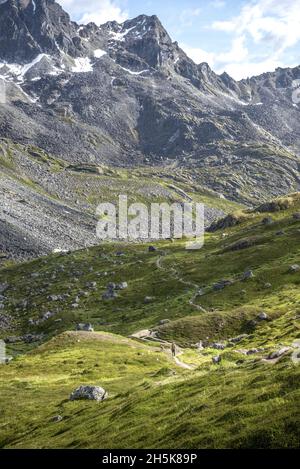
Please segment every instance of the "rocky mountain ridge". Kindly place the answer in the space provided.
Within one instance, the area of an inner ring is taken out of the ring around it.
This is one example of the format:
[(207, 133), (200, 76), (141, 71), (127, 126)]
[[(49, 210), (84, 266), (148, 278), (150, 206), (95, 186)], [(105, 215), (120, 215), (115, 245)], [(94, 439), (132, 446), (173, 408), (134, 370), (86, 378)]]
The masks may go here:
[[(24, 94), (21, 99), (34, 107), (29, 113), (36, 113), (36, 120), (42, 122), (44, 114), (58, 113), (63, 112), (70, 115), (81, 128), (85, 124), (92, 125), (99, 133), (108, 135), (118, 142), (118, 132), (123, 129), (121, 141), (127, 143), (132, 154), (129, 163), (140, 163), (146, 155), (155, 164), (155, 160), (178, 159), (180, 164), (185, 158), (195, 160), (200, 166), (207, 153), (217, 155), (223, 151), (222, 145), (228, 141), (247, 143), (256, 142), (288, 147), (292, 154), (299, 152), (299, 138), (298, 105), (292, 101), (293, 84), (300, 76), (300, 68), (288, 69), (237, 82), (225, 73), (220, 76), (216, 75), (206, 63), (196, 65), (171, 39), (157, 17), (141, 16), (123, 23), (109, 22), (99, 27), (92, 23), (80, 26), (71, 21), (69, 17), (54, 0), (22, 1), (8, 0), (0, 5), (0, 19), (2, 35), (0, 39), (1, 76), (7, 83), (9, 97), (10, 83), (18, 83)], [(98, 162), (105, 159), (110, 163), (127, 164), (126, 150), (109, 145), (109, 155), (105, 155), (105, 144), (93, 151), (90, 147), (85, 149), (87, 158), (95, 157)], [(67, 157), (68, 150), (60, 147), (60, 142), (55, 141), (55, 153)], [(123, 103), (127, 116), (120, 115), (119, 108)], [(41, 147), (47, 151), (51, 149), (48, 144)], [(158, 136), (153, 139), (153, 132)]]
[[(170, 37), (157, 17), (142, 15), (121, 24), (110, 22), (98, 27), (94, 24), (79, 25), (70, 20), (69, 15), (53, 0), (8, 0), (0, 2), (0, 82), (5, 89), (5, 101), (0, 106), (0, 128), (1, 146), (0, 165), (1, 187), (5, 192), (6, 177), (13, 178), (12, 184), (18, 199), (24, 199), (24, 180), (49, 197), (59, 198), (62, 203), (84, 211), (88, 204), (83, 201), (76, 206), (78, 199), (96, 200), (85, 171), (79, 171), (75, 186), (70, 184), (66, 168), (91, 168), (100, 186), (105, 185), (110, 175), (102, 176), (108, 167), (132, 172), (133, 168), (148, 172), (153, 168), (162, 174), (181, 178), (192, 187), (225, 199), (248, 205), (253, 205), (275, 196), (298, 190), (300, 185), (299, 170), (300, 135), (299, 104), (292, 99), (300, 76), (300, 66), (293, 69), (278, 69), (274, 72), (237, 82), (225, 73), (219, 76), (212, 71), (207, 63), (195, 64)], [(26, 191), (27, 203), (32, 207), (36, 206), (30, 191)], [(9, 219), (15, 229), (19, 219), (11, 214)], [(122, 192), (131, 189), (123, 183)]]

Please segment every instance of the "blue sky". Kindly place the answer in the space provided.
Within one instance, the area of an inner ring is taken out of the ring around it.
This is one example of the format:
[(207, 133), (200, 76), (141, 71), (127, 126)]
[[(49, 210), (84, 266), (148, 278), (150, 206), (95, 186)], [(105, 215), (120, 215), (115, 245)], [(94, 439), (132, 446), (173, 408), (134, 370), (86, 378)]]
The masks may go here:
[(216, 72), (221, 73), (225, 70), (234, 78), (239, 79), (273, 70), (277, 67), (295, 66), (300, 64), (300, 0), (143, 0), (76, 0), (58, 0), (73, 19), (81, 23), (92, 21), (101, 24), (109, 20), (116, 20), (120, 22), (143, 13), (149, 15), (156, 14), (170, 34), (196, 63), (206, 61)]

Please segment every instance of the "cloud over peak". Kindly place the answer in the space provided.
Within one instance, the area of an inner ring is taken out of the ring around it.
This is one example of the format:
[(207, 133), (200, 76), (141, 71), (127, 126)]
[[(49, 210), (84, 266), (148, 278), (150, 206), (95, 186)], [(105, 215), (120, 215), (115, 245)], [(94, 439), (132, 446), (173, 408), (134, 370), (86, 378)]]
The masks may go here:
[(108, 21), (124, 22), (129, 16), (127, 11), (122, 9), (114, 0), (89, 0), (88, 2), (85, 0), (58, 0), (59, 2), (65, 10), (72, 13), (72, 17), (76, 19), (80, 24), (86, 24), (90, 22), (94, 22), (98, 25), (103, 24)]

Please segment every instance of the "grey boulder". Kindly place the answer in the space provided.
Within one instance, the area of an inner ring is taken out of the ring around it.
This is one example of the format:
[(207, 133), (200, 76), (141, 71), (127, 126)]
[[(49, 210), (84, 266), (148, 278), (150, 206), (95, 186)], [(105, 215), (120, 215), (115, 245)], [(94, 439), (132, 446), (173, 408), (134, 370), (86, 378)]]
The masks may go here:
[(210, 346), (214, 349), (219, 350), (223, 350), (225, 349), (225, 345), (221, 343), (214, 343)]
[(94, 327), (93, 329), (92, 324), (88, 323), (79, 323), (78, 325), (77, 323), (76, 329), (77, 331), (94, 332)]
[(262, 224), (266, 226), (270, 225), (274, 223), (274, 219), (273, 221), (272, 217), (267, 217), (262, 220)]
[(111, 300), (117, 298), (118, 296), (116, 292), (112, 290), (110, 290), (106, 291), (102, 296), (102, 299), (105, 300)]
[(233, 285), (231, 284), (234, 283), (230, 280), (221, 280), (219, 281), (213, 285), (213, 289), (214, 291), (218, 291), (222, 290), (227, 286)]
[(159, 320), (159, 324), (160, 326), (165, 325), (171, 322), (169, 319), (164, 319), (160, 321)]
[(242, 280), (246, 280), (251, 279), (254, 277), (254, 274), (252, 270), (251, 270), (244, 272), (244, 273), (242, 277)]
[(222, 360), (221, 356), (216, 356), (212, 358), (213, 365), (214, 364), (220, 364)]
[(269, 354), (268, 359), (270, 359), (270, 360), (279, 358), (292, 349), (289, 347), (284, 347), (279, 350), (271, 353)]
[(123, 290), (128, 288), (128, 283), (126, 282), (121, 282), (120, 284), (116, 285), (116, 289), (119, 290)]
[(6, 283), (0, 283), (0, 294), (4, 293), (9, 287), (10, 286)]
[(264, 312), (262, 312), (258, 314), (257, 319), (261, 321), (269, 320), (268, 319), (268, 315)]
[(108, 395), (106, 391), (102, 388), (97, 386), (80, 386), (71, 393), (70, 398), (71, 401), (78, 400), (91, 400), (102, 401), (108, 397)]

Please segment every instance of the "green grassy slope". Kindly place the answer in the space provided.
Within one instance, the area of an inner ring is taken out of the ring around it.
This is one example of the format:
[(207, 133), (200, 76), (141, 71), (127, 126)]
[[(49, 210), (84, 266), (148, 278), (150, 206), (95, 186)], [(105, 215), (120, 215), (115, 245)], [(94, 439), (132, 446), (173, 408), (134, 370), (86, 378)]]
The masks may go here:
[[(238, 366), (233, 352), (224, 358), (223, 364), (217, 367), (206, 362), (193, 372), (183, 371), (171, 363), (167, 355), (148, 346), (111, 339), (98, 339), (93, 336), (84, 337), (74, 333), (60, 336), (34, 352), (18, 358), (15, 362), (1, 371), (1, 446), (7, 448), (133, 448), (153, 447), (181, 448), (256, 447), (297, 447), (299, 443), (299, 381), (299, 370), (287, 355), (278, 364), (266, 364), (253, 358)], [(88, 402), (70, 402), (68, 398), (71, 391), (80, 384), (101, 384), (109, 393), (109, 398), (102, 403)], [(60, 423), (53, 420), (57, 414), (64, 418)]]
[[(181, 320), (179, 329), (177, 322), (174, 334), (172, 322), (160, 330), (166, 339), (175, 336), (178, 341), (187, 344), (202, 338), (201, 329), (213, 339), (244, 331), (247, 321), (255, 318), (258, 312), (265, 310), (272, 318), (300, 307), (298, 288), (300, 280), (300, 272), (290, 273), (289, 269), (292, 264), (300, 263), (299, 247), (300, 233), (300, 222), (292, 217), (300, 207), (300, 202), (296, 202), (291, 208), (272, 214), (274, 222), (266, 227), (261, 221), (268, 215), (254, 213), (240, 225), (207, 235), (204, 248), (198, 251), (187, 251), (183, 241), (173, 243), (169, 241), (158, 243), (156, 252), (149, 253), (147, 245), (105, 245), (67, 255), (55, 255), (15, 266), (3, 268), (0, 272), (0, 282), (7, 282), (11, 287), (7, 292), (6, 310), (14, 319), (13, 330), (6, 331), (4, 335), (35, 333), (51, 334), (71, 329), (80, 321), (90, 321), (97, 330), (128, 334), (147, 328), (157, 327), (162, 319)], [(107, 301), (101, 300), (109, 282), (128, 282), (128, 288), (119, 292), (116, 299)], [(257, 240), (250, 247), (232, 251), (232, 245), (249, 238)], [(29, 319), (38, 320), (47, 311), (55, 313), (53, 317), (36, 326), (29, 325)], [(206, 309), (208, 314), (201, 314), (189, 301), (200, 288), (202, 292), (194, 301)], [(220, 291), (215, 291), (213, 285), (222, 279), (229, 280), (233, 283)], [(185, 323), (200, 325), (196, 332), (182, 330)], [(255, 277), (246, 281), (241, 280), (243, 272), (252, 269)], [(64, 298), (52, 301), (50, 295), (68, 295)], [(75, 310), (72, 306), (79, 294), (79, 305)], [(97, 282), (94, 290), (87, 286), (91, 282)], [(217, 322), (222, 322), (222, 327), (213, 326)], [(151, 302), (145, 302), (145, 297), (151, 297)]]
[[(1, 432), (1, 446), (24, 446), (23, 441), (41, 425), (47, 427), (49, 431), (47, 438), (53, 438), (52, 430), (57, 433), (57, 424), (50, 422), (53, 416), (63, 413), (66, 418), (66, 412), (71, 419), (78, 417), (91, 408), (84, 403), (74, 403), (70, 406), (68, 400), (69, 395), (79, 384), (98, 383), (108, 391), (110, 400), (115, 402), (117, 412), (119, 402), (138, 389), (146, 389), (150, 383), (156, 382), (173, 373), (174, 365), (166, 354), (159, 353), (159, 349), (123, 338), (102, 333), (97, 334), (73, 333), (69, 332), (52, 339), (51, 341), (25, 356), (19, 356), (11, 365), (1, 367)], [(81, 437), (75, 433), (70, 439), (78, 439), (78, 445)], [(85, 432), (89, 432), (92, 427), (89, 422)], [(66, 446), (75, 445), (75, 441), (70, 441)], [(101, 404), (93, 409), (100, 410)]]
[[(9, 328), (2, 333), (3, 337), (28, 334), (44, 334), (40, 342), (28, 344), (22, 341), (8, 345), (8, 352), (17, 357), (8, 365), (0, 367), (0, 395), (1, 407), (0, 446), (5, 447), (93, 447), (97, 448), (158, 447), (299, 447), (299, 365), (290, 358), (298, 353), (295, 341), (300, 339), (300, 271), (291, 272), (291, 265), (300, 263), (300, 222), (293, 215), (300, 210), (300, 198), (294, 195), (289, 204), (272, 213), (248, 211), (239, 225), (208, 234), (204, 248), (198, 251), (186, 251), (184, 241), (158, 243), (156, 252), (149, 252), (146, 245), (106, 245), (66, 255), (55, 255), (23, 264), (3, 267), (0, 272), (0, 283), (7, 282), (9, 286), (4, 314), (12, 315), (13, 320)], [(192, 370), (185, 370), (172, 362), (169, 354), (150, 344), (144, 344), (123, 337), (146, 328), (156, 329), (161, 338), (172, 340), (184, 347), (180, 360), (191, 365)], [(80, 384), (92, 384), (104, 386), (110, 397), (103, 403), (68, 401), (69, 393)], [(118, 292), (118, 297), (108, 301), (101, 300), (108, 283), (126, 282), (129, 288)], [(120, 335), (69, 333), (81, 321), (90, 321), (97, 330)], [(278, 360), (266, 360), (269, 354), (286, 346), (291, 348)], [(39, 320), (46, 311), (54, 313), (53, 317), (33, 326), (28, 320)], [(223, 279), (230, 280), (230, 284), (218, 291), (213, 285)], [(192, 346), (201, 339), (208, 346), (200, 352)], [(214, 340), (222, 341), (226, 349), (217, 351), (212, 346)], [(240, 334), (248, 334), (238, 343), (231, 344), (229, 339)], [(244, 272), (252, 269), (253, 277), (242, 281)], [(214, 366), (212, 358), (220, 354), (222, 362)], [(53, 417), (58, 414), (64, 417), (61, 422), (52, 422)], [(67, 295), (54, 302), (49, 295)], [(267, 320), (258, 320), (258, 314), (267, 313)], [(272, 224), (262, 222), (265, 217), (272, 217)], [(159, 326), (161, 319), (169, 319), (168, 323)], [(72, 307), (78, 294), (78, 308)], [(98, 282), (93, 290), (88, 282)]]
[[(72, 165), (48, 153), (36, 146), (16, 144), (9, 140), (0, 138), (0, 177), (10, 178), (19, 184), (27, 186), (56, 200), (64, 200), (63, 187), (68, 194), (67, 203), (78, 205), (78, 201), (83, 204), (93, 215), (98, 204), (104, 201), (118, 201), (119, 194), (127, 194), (129, 203), (140, 202), (154, 202), (167, 201), (171, 203), (179, 201), (185, 201), (190, 198), (197, 202), (205, 203), (209, 207), (220, 209), (227, 213), (242, 206), (236, 202), (222, 198), (215, 192), (191, 180), (192, 171), (188, 169), (178, 168), (174, 172), (174, 167), (158, 167), (144, 166), (132, 168), (112, 167), (101, 165), (85, 163)], [(46, 175), (48, 184), (44, 180)]]

